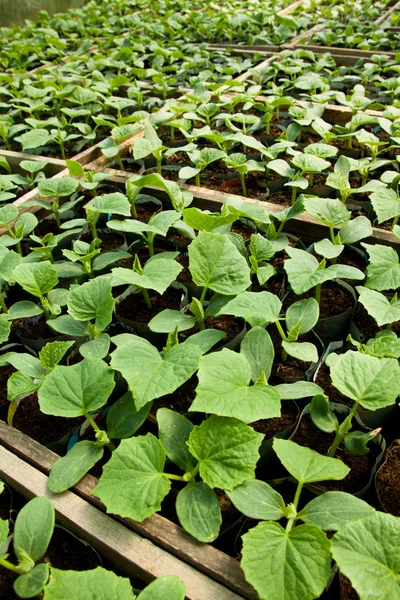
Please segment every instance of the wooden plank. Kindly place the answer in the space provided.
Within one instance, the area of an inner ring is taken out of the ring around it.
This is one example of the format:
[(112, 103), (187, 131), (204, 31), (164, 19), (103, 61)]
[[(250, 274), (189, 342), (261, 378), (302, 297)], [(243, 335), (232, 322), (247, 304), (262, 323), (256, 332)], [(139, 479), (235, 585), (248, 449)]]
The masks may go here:
[(372, 56), (377, 54), (386, 56), (389, 58), (395, 58), (395, 52), (377, 51), (378, 50), (372, 51), (363, 50), (352, 48), (321, 46), (309, 44), (301, 44), (297, 43), (292, 45), (286, 45), (285, 48), (295, 50), (299, 49), (303, 49), (311, 51), (315, 53), (320, 54), (329, 53), (333, 55), (341, 54), (342, 56), (345, 52), (345, 55), (350, 57), (365, 58), (371, 58)]
[(146, 583), (164, 575), (178, 575), (186, 584), (186, 599), (191, 600), (207, 600), (214, 598), (221, 600), (239, 600), (239, 596), (158, 547), (148, 540), (142, 538), (70, 491), (59, 494), (52, 494), (48, 489), (46, 476), (4, 448), (0, 447), (0, 476), (11, 487), (28, 499), (37, 496), (44, 496), (50, 499), (56, 511), (56, 520), (108, 558), (115, 568), (128, 577), (138, 577)]
[(288, 15), (293, 12), (299, 7), (303, 4), (303, 0), (296, 0), (296, 1), (290, 4), (276, 13), (276, 14), (280, 16), (284, 16)]
[[(141, 536), (147, 538), (179, 558), (240, 595), (249, 600), (257, 600), (258, 596), (250, 585), (246, 583), (243, 573), (238, 562), (229, 556), (210, 545), (199, 542), (177, 525), (158, 514), (154, 514), (141, 523), (126, 519), (114, 517)], [(42, 472), (48, 474), (58, 456), (37, 442), (15, 429), (10, 427), (0, 420), (0, 447), (2, 445)], [(97, 479), (87, 474), (73, 489), (75, 493), (97, 508), (104, 510), (102, 503), (91, 493), (97, 483)], [(213, 600), (215, 596), (209, 596), (208, 600)]]
[(393, 13), (400, 10), (400, 1), (398, 1), (398, 2), (391, 6), (389, 4), (389, 8), (378, 18), (374, 21), (374, 24), (379, 25), (383, 24), (385, 22), (391, 17)]
[(0, 149), (0, 155), (6, 158), (14, 172), (26, 175), (26, 171), (18, 167), (23, 160), (27, 160), (37, 162), (48, 161), (48, 163), (44, 170), (45, 176), (52, 176), (65, 169), (65, 161), (58, 159), (35, 155), (28, 154), (20, 152), (11, 151), (4, 149)]

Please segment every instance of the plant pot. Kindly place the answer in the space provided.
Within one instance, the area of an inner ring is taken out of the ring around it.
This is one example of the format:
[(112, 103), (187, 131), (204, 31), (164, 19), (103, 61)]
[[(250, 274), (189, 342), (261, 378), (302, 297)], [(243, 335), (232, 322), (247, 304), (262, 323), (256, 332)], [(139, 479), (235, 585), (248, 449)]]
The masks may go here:
[(376, 473), (375, 486), (378, 499), (384, 511), (396, 516), (400, 516), (400, 493), (399, 489), (400, 485), (400, 439), (395, 439), (386, 451), (385, 460)]
[(23, 337), (20, 333), (19, 327), (15, 333), (18, 342), (30, 348), (36, 352), (39, 352), (47, 343), (57, 341), (74, 341), (75, 344), (72, 348), (72, 350), (79, 341), (79, 338), (74, 337), (67, 335), (55, 335), (54, 337), (43, 339), (31, 339)]
[(337, 279), (336, 283), (347, 290), (352, 296), (354, 300), (354, 305), (341, 314), (331, 317), (320, 319), (314, 328), (315, 333), (318, 335), (326, 346), (332, 341), (343, 340), (346, 338), (350, 327), (350, 323), (355, 311), (357, 300), (353, 287), (341, 280)]
[[(129, 296), (133, 294), (141, 294), (141, 292), (132, 286), (129, 286), (121, 295), (116, 298), (114, 312), (115, 318), (117, 322), (130, 326), (136, 333), (138, 335), (146, 339), (156, 346), (162, 348), (166, 341), (167, 335), (153, 332), (149, 329), (148, 324), (120, 316), (117, 311), (119, 303), (124, 300)], [(176, 307), (177, 311), (183, 308), (187, 305), (189, 300), (188, 296), (188, 292), (185, 286), (178, 282), (173, 282), (170, 287), (181, 291), (181, 298), (179, 306)]]
[[(367, 482), (361, 485), (359, 489), (352, 489), (351, 492), (354, 496), (362, 498), (367, 494), (373, 480), (378, 467), (383, 457), (386, 447), (386, 443), (383, 437), (380, 434), (376, 443), (377, 447), (376, 455), (369, 473)], [(345, 405), (333, 403), (330, 403), (330, 407), (333, 412), (344, 419), (350, 413), (351, 408)], [(300, 416), (297, 424), (292, 434), (289, 439), (296, 441), (294, 438), (299, 431), (302, 422), (305, 416), (309, 414), (309, 404), (303, 410)], [(327, 491), (325, 487), (318, 483), (316, 484), (306, 484), (306, 487), (313, 493), (317, 495), (321, 494)], [(362, 421), (359, 415), (356, 413), (353, 419), (353, 425), (357, 424), (359, 429), (366, 431), (371, 431)], [(328, 435), (321, 432), (322, 435)], [(328, 443), (326, 447), (330, 447)], [(337, 488), (329, 488), (333, 490)]]

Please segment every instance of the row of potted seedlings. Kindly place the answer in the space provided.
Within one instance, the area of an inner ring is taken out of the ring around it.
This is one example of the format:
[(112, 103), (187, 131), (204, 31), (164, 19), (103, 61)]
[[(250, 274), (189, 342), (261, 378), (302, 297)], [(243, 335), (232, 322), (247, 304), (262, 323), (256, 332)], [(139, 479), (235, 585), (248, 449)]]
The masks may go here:
[[(279, 597), (290, 590), (294, 598), (318, 598), (330, 580), (332, 557), (362, 599), (377, 593), (382, 581), (359, 568), (360, 555), (367, 566), (376, 558), (365, 539), (373, 534), (383, 556), (396, 540), (397, 518), (373, 509), (370, 484), (386, 445), (397, 434), (389, 428), (400, 385), (397, 290), (400, 277), (399, 257), (393, 248), (361, 242), (364, 264), (340, 259), (346, 243), (357, 244), (372, 232), (366, 216), (352, 217), (342, 200), (304, 195), (276, 218), (261, 204), (248, 204), (233, 196), (213, 213), (191, 206), (192, 196), (156, 173), (127, 179), (125, 192), (100, 189), (105, 185), (67, 177), (42, 180), (38, 187), (44, 198), (53, 195), (52, 214), (40, 223), (32, 212), (21, 213), (12, 204), (1, 207), (1, 223), (8, 231), (2, 238), (1, 374), (8, 394), (3, 399), (3, 418), (40, 442), (53, 445), (63, 456), (52, 467), (49, 489), (57, 494), (75, 485), (89, 471), (100, 478), (94, 492), (110, 512), (139, 521), (160, 510), (198, 540), (214, 544), (235, 556), (240, 553), (243, 573), (262, 598)], [(328, 226), (328, 236), (306, 249), (300, 239), (283, 233), (285, 222), (304, 208)], [(170, 201), (164, 207), (147, 186), (161, 188)], [(386, 580), (389, 596), (397, 587), (397, 576), (392, 570)], [(292, 547), (276, 564), (274, 549)], [(68, 163), (71, 172), (79, 176), (80, 164)], [(331, 341), (346, 344), (332, 353)], [(330, 541), (324, 532), (338, 531)], [(154, 139), (149, 128), (145, 142)], [(384, 557), (378, 567), (387, 570)]]

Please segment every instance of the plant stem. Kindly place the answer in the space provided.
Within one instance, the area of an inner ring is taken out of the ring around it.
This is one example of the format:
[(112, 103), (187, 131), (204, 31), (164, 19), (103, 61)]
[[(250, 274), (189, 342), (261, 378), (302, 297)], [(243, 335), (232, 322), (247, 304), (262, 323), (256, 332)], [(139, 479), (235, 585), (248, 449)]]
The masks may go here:
[(392, 230), (393, 232), (394, 228), (396, 225), (399, 219), (399, 215), (398, 215), (393, 219), (392, 226)]
[(200, 463), (197, 463), (196, 467), (193, 470), (190, 474), (188, 481), (192, 482), (194, 481), (196, 476), (199, 471)]
[(0, 291), (0, 304), (1, 312), (6, 314), (8, 313), (8, 309), (3, 297), (2, 293)]
[(295, 204), (297, 192), (297, 188), (296, 187), (292, 187), (292, 189), (291, 204), (293, 205)]
[(241, 182), (242, 192), (244, 196), (247, 196), (247, 193), (245, 181), (245, 177), (243, 173), (239, 173), (240, 180)]
[(195, 177), (195, 184), (198, 188), (199, 187), (201, 186), (200, 181), (200, 173), (197, 173)]
[(7, 560), (5, 559), (1, 559), (0, 561), (0, 565), (6, 568), (7, 569), (12, 571), (18, 574), (21, 574), (20, 568), (19, 567), (14, 565)]
[(7, 418), (7, 423), (11, 428), (13, 425), (13, 420), (14, 416), (19, 404), (16, 400), (12, 400), (9, 405), (8, 409)]
[(315, 298), (318, 303), (319, 304), (320, 304), (321, 294), (321, 284), (318, 284), (315, 289)]
[(181, 476), (165, 473), (164, 474), (168, 479), (173, 480), (181, 481), (185, 481), (185, 479)]
[(286, 341), (286, 335), (279, 321), (275, 321), (275, 324), (282, 339), (282, 340)]
[(147, 308), (150, 310), (152, 309), (152, 306), (149, 295), (147, 290), (143, 288), (141, 288), (142, 293), (144, 298), (145, 303)]
[(122, 160), (122, 159), (119, 152), (118, 152), (117, 156), (117, 160), (120, 170), (124, 171), (124, 166)]
[[(338, 447), (344, 438), (344, 435), (341, 435), (338, 429), (335, 434), (335, 437), (328, 451), (327, 456), (329, 457), (333, 457)], [(351, 422), (354, 415), (358, 408), (359, 404), (360, 403), (356, 402), (348, 416), (346, 418), (344, 422), (348, 422), (351, 427)]]
[(95, 432), (98, 433), (101, 431), (101, 430), (95, 421), (90, 415), (89, 413), (84, 413), (84, 415), (87, 420), (92, 427)]
[(205, 298), (205, 297), (208, 290), (208, 288), (209, 287), (205, 286), (202, 291), (202, 293), (200, 298), (200, 302), (203, 306)]
[(162, 159), (156, 158), (157, 166), (157, 173), (161, 175), (162, 171), (161, 169)]
[[(295, 497), (293, 503), (294, 508), (297, 510), (298, 505), (303, 485), (303, 483), (298, 481), (298, 485), (296, 490)], [(296, 521), (296, 517), (291, 517), (293, 518), (289, 518), (286, 527), (286, 532), (290, 532)]]
[(149, 413), (148, 414), (146, 418), (151, 422), (157, 425), (158, 425), (157, 419), (156, 418), (153, 414)]

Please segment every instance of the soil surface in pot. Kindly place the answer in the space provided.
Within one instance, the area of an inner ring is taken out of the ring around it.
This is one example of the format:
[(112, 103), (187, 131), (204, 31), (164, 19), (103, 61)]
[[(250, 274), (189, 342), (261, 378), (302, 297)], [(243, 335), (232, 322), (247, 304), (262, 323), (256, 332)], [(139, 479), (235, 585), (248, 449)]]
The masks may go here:
[(340, 573), (339, 577), (340, 581), (340, 600), (359, 600), (359, 596), (352, 586), (350, 580), (346, 577)]
[(276, 418), (265, 419), (254, 422), (250, 424), (256, 431), (265, 435), (265, 439), (270, 439), (278, 433), (283, 431), (294, 425), (298, 417), (299, 412), (296, 404), (292, 401), (282, 401), (281, 416)]
[[(214, 350), (222, 347), (230, 342), (242, 332), (243, 328), (243, 320), (229, 315), (222, 315), (218, 317), (206, 317), (204, 322), (205, 326), (205, 329), (217, 329), (225, 333), (226, 337), (213, 346)], [(180, 333), (179, 336), (180, 341), (182, 342), (192, 335), (201, 331), (197, 325), (189, 330)]]
[(0, 368), (0, 406), (7, 402), (7, 383), (12, 374), (16, 372), (16, 369), (11, 365), (7, 365)]
[[(354, 299), (351, 293), (346, 289), (335, 282), (329, 281), (322, 284), (321, 289), (320, 312), (320, 319), (323, 319), (336, 316), (341, 314), (352, 308), (354, 305)], [(312, 289), (301, 295), (296, 295), (292, 292), (289, 292), (283, 303), (283, 309), (285, 310), (293, 303), (304, 298), (315, 298), (315, 289)]]
[(150, 310), (146, 304), (143, 295), (139, 293), (130, 294), (116, 305), (115, 311), (118, 316), (135, 322), (147, 324), (155, 316), (164, 309), (173, 309), (178, 310), (182, 299), (182, 290), (169, 287), (162, 296), (157, 292), (152, 290), (148, 290), (152, 307)]
[(386, 456), (386, 460), (380, 468), (376, 476), (376, 486), (378, 495), (384, 509), (386, 511), (395, 516), (400, 516), (400, 443), (398, 439), (389, 450)]
[(41, 316), (35, 317), (29, 317), (22, 320), (19, 324), (19, 333), (21, 337), (30, 340), (44, 340), (52, 338), (59, 335), (51, 330), (42, 314)]
[[(114, 233), (98, 232), (97, 234), (102, 243), (100, 247), (102, 253), (105, 252), (114, 251), (120, 248), (124, 243), (124, 238), (120, 234)], [(91, 232), (87, 231), (80, 236), (80, 240), (90, 244), (93, 240)]]
[[(379, 327), (376, 322), (368, 313), (365, 308), (360, 304), (356, 313), (353, 318), (353, 322), (359, 330), (363, 342), (365, 342), (372, 338), (374, 338), (378, 332), (384, 330), (387, 326)], [(391, 330), (396, 333), (397, 336), (400, 336), (400, 321), (394, 321), (391, 326)]]
[[(288, 355), (285, 361), (282, 360), (282, 339), (274, 324), (267, 329), (271, 337), (275, 351), (275, 357), (271, 372), (270, 383), (274, 384), (281, 383), (286, 380), (300, 380), (304, 379), (306, 371), (310, 368), (312, 362), (305, 362), (292, 357)], [(300, 336), (298, 340), (300, 342), (309, 342), (316, 345), (317, 341), (316, 337), (310, 333)]]
[[(350, 493), (356, 493), (362, 490), (369, 482), (372, 469), (375, 463), (376, 457), (379, 453), (379, 447), (375, 444), (369, 444), (370, 452), (364, 456), (358, 456), (351, 453), (346, 449), (342, 443), (337, 450), (334, 457), (341, 459), (351, 470), (343, 480), (337, 481), (332, 481), (318, 482), (317, 487), (323, 490), (333, 490), (344, 491)], [(296, 443), (302, 446), (308, 447), (322, 454), (326, 455), (331, 444), (334, 438), (334, 434), (328, 434), (321, 431), (315, 426), (309, 414), (304, 414), (299, 424), (298, 430), (291, 439)], [(352, 429), (357, 429), (357, 425), (355, 422)]]
[(166, 395), (153, 401), (153, 404), (150, 412), (154, 415), (156, 415), (158, 408), (167, 408), (183, 415), (187, 413), (196, 395), (195, 391), (198, 384), (198, 378), (194, 374), (191, 378), (171, 394)]
[(258, 281), (256, 276), (254, 275), (252, 279), (251, 291), (255, 292), (268, 291), (275, 295), (279, 296), (282, 290), (284, 281), (284, 274), (277, 274), (267, 280), (267, 282), (261, 286)]
[(83, 421), (83, 417), (73, 418), (56, 417), (51, 415), (46, 415), (40, 411), (37, 395), (36, 391), (22, 400), (19, 405), (13, 419), (13, 426), (18, 430), (44, 445), (48, 445), (58, 441), (67, 434), (75, 430)]

